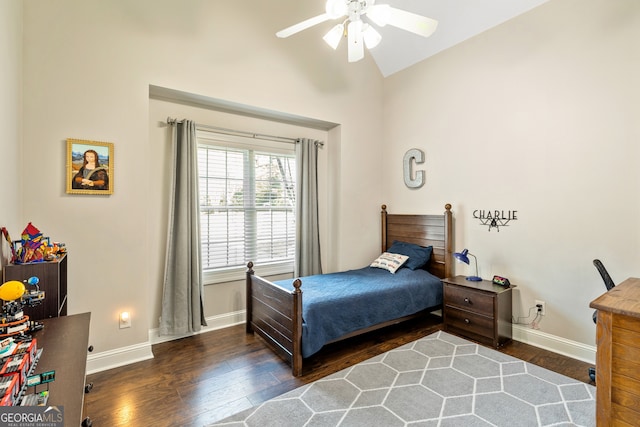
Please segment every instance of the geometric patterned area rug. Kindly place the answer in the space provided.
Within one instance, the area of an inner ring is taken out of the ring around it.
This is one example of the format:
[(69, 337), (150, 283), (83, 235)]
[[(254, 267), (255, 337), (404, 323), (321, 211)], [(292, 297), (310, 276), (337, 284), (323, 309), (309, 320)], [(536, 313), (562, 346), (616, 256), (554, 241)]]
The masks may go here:
[(440, 331), (303, 386), (214, 424), (218, 426), (282, 427), (353, 426), (371, 427), (420, 426), (446, 427), (451, 426), (475, 427), (486, 426), (510, 427), (529, 426), (595, 426), (595, 387), (444, 332)]

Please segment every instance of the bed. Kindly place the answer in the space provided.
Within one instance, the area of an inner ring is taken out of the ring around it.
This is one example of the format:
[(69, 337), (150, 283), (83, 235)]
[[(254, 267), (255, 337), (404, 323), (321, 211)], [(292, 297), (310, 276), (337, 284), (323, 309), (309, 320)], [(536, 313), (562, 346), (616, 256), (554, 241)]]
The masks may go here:
[[(259, 335), (273, 351), (291, 365), (294, 377), (302, 375), (303, 361), (325, 345), (417, 317), (441, 308), (442, 302), (442, 286), (439, 279), (452, 276), (453, 231), (451, 205), (447, 203), (444, 214), (424, 215), (389, 214), (384, 204), (381, 211), (381, 253), (385, 252), (398, 242), (432, 248), (428, 262), (422, 267), (414, 269), (400, 268), (393, 274), (386, 270), (368, 266), (355, 270), (272, 282), (255, 274), (253, 264), (249, 261), (246, 275), (246, 301), (247, 311), (246, 332)], [(365, 311), (357, 311), (356, 307), (364, 307)]]

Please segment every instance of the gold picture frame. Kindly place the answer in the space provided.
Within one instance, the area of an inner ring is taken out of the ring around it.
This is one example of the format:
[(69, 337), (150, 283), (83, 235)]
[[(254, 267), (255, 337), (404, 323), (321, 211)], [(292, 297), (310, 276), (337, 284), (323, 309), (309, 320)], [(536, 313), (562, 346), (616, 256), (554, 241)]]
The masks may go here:
[(114, 143), (101, 142), (75, 139), (67, 138), (66, 187), (66, 193), (71, 194), (104, 195), (108, 195), (113, 194), (114, 172)]

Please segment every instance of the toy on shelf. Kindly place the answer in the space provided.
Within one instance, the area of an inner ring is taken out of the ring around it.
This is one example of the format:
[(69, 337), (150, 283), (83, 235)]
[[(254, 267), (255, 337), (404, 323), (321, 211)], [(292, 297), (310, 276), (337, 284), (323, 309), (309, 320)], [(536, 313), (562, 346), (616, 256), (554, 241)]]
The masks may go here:
[(45, 293), (38, 288), (39, 279), (33, 275), (25, 282), (33, 288), (27, 290), (23, 283), (15, 280), (6, 282), (0, 287), (0, 297), (3, 301), (0, 317), (0, 338), (16, 336), (25, 336), (29, 333), (43, 328), (43, 323), (29, 320), (29, 316), (25, 315), (23, 309), (24, 306), (31, 307), (39, 305), (45, 299)]
[(7, 227), (2, 227), (1, 226), (0, 231), (8, 243), (11, 251), (12, 256), (10, 262), (14, 263), (17, 257), (16, 250), (16, 249), (11, 239), (7, 229), (5, 228)]
[[(22, 406), (46, 406), (49, 395), (49, 384), (55, 380), (55, 370), (28, 376), (26, 380), (26, 385), (29, 387), (33, 387), (33, 393), (24, 395), (20, 404)], [(46, 384), (46, 389), (39, 392), (37, 390), (37, 385)]]
[(0, 230), (11, 247), (11, 251), (12, 257), (11, 262), (15, 264), (21, 264), (50, 261), (54, 260), (66, 253), (66, 248), (64, 243), (50, 242), (49, 237), (44, 237), (38, 228), (36, 228), (30, 221), (22, 232), (20, 241), (12, 241), (6, 228), (2, 227)]

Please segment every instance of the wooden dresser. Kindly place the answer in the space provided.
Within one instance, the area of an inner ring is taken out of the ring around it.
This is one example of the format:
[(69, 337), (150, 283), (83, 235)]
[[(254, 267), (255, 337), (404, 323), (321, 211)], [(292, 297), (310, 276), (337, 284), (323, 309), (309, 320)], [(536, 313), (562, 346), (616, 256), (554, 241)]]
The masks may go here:
[(446, 331), (495, 347), (499, 347), (512, 338), (512, 289), (503, 287), (486, 280), (478, 281), (467, 281), (464, 275), (442, 279), (443, 285), (444, 326)]
[(640, 278), (629, 278), (606, 293), (591, 302), (590, 307), (598, 309), (597, 320), (596, 391), (596, 419), (598, 427), (613, 426), (637, 426), (640, 419)]

